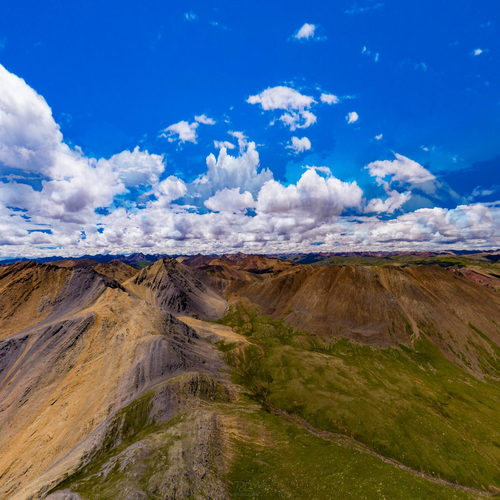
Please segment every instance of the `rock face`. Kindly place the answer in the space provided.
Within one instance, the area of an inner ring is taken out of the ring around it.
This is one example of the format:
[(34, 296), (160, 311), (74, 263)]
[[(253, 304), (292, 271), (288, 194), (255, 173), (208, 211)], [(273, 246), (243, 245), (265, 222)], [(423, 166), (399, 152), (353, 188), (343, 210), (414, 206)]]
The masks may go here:
[(208, 319), (215, 319), (223, 315), (226, 307), (226, 302), (210, 284), (206, 277), (174, 259), (161, 259), (150, 266), (140, 271), (136, 276), (124, 283), (127, 290), (147, 301), (154, 304), (162, 310), (177, 314), (186, 314), (196, 317)]

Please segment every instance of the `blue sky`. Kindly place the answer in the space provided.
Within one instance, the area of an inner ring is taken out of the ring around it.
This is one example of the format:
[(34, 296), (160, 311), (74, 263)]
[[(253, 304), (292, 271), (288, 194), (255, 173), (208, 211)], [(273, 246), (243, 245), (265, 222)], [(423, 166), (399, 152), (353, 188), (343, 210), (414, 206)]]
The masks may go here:
[(500, 91), (499, 87), (500, 5), (497, 1), (385, 1), (381, 0), (236, 2), (6, 1), (0, 7), (0, 62), (4, 69), (0, 82), (0, 255), (75, 254), (140, 250), (181, 253), (199, 251), (284, 251), (433, 248), (477, 248), (498, 246), (498, 173), (500, 165)]

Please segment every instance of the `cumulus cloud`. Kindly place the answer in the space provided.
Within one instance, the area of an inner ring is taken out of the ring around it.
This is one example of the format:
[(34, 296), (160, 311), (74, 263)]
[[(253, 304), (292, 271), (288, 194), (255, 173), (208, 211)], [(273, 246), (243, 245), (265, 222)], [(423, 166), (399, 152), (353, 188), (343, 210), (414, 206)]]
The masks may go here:
[[(256, 145), (242, 131), (229, 132), (238, 143), (238, 152), (228, 154), (229, 140), (215, 144), (221, 151), (207, 156), (205, 172), (190, 183), (167, 173), (164, 157), (136, 147), (104, 159), (90, 159), (79, 149), (67, 145), (47, 103), (21, 79), (0, 67), (0, 165), (16, 173), (0, 181), (0, 256), (80, 255), (104, 252), (125, 253), (143, 250), (165, 253), (222, 252), (240, 249), (250, 252), (310, 251), (312, 243), (321, 241), (328, 250), (432, 248), (445, 246), (482, 248), (500, 245), (500, 207), (496, 204), (477, 203), (453, 208), (424, 208), (387, 217), (409, 207), (408, 201), (414, 189), (421, 192), (427, 185), (437, 183), (434, 175), (416, 162), (398, 154), (391, 160), (375, 161), (366, 166), (370, 175), (386, 194), (365, 202), (364, 193), (356, 182), (347, 182), (333, 176), (327, 166), (307, 166), (297, 183), (286, 185), (274, 178), (271, 170), (262, 167)], [(311, 100), (278, 97), (265, 94), (255, 103), (270, 111), (297, 113), (310, 110)], [(290, 147), (307, 148), (306, 137), (291, 139)], [(134, 186), (143, 187), (135, 198), (129, 194)]]
[(62, 134), (52, 115), (52, 111), (42, 96), (38, 94), (23, 80), (0, 65), (0, 162), (6, 165), (26, 171), (39, 172), (48, 175), (56, 169), (59, 155), (65, 154)]
[(352, 124), (358, 121), (359, 120), (359, 116), (357, 112), (355, 111), (351, 111), (353, 112), (349, 112), (346, 117), (346, 120), (348, 124)]
[(347, 208), (359, 207), (362, 199), (362, 191), (356, 182), (344, 182), (330, 175), (322, 176), (315, 169), (309, 168), (301, 177), (296, 185), (292, 184), (286, 187), (277, 181), (271, 180), (265, 183), (259, 193), (257, 200), (257, 212), (267, 214), (279, 214), (306, 215), (313, 219), (323, 219), (337, 215)]
[(212, 118), (211, 118), (204, 114), (200, 114), (202, 115), (196, 115), (195, 117), (195, 121), (206, 125), (213, 125), (217, 122)]
[(479, 246), (487, 241), (498, 241), (498, 232), (494, 226), (499, 218), (498, 208), (491, 208), (481, 204), (474, 205), (461, 205), (453, 209), (437, 208), (439, 207), (420, 209), (410, 213), (401, 215), (395, 219), (372, 225), (371, 235), (375, 243), (384, 243), (407, 242), (413, 244), (420, 243), (428, 246), (433, 244), (448, 245), (466, 241), (475, 241)]
[(380, 185), (385, 178), (390, 178), (390, 182), (395, 182), (404, 183), (412, 185), (416, 185), (435, 180), (435, 176), (428, 170), (417, 162), (397, 153), (394, 153), (395, 159), (391, 160), (373, 161), (364, 168), (368, 169), (370, 176), (375, 177)]
[(267, 181), (273, 178), (272, 172), (267, 169), (263, 169), (259, 170), (260, 162), (259, 154), (257, 150), (254, 142), (249, 142), (240, 153), (238, 156), (233, 156), (228, 153), (225, 147), (221, 148), (217, 158), (211, 153), (206, 159), (207, 170), (206, 173), (198, 177), (191, 185), (192, 194), (195, 199), (204, 200), (213, 196), (216, 192), (226, 188), (230, 189), (239, 188), (243, 192), (248, 191), (253, 195), (257, 194), (262, 185)]
[(340, 101), (339, 97), (333, 94), (329, 93), (322, 93), (320, 97), (321, 102), (331, 105), (332, 104), (338, 104)]
[(154, 191), (155, 195), (157, 196), (157, 200), (160, 205), (165, 206), (169, 204), (173, 201), (178, 199), (186, 195), (187, 191), (187, 187), (183, 180), (175, 176), (169, 176), (155, 186)]
[(173, 142), (177, 140), (181, 143), (188, 142), (197, 143), (197, 129), (200, 123), (196, 122), (190, 122), (183, 120), (169, 126), (164, 129), (160, 135), (160, 137), (165, 137), (169, 142)]
[(214, 140), (214, 146), (216, 149), (220, 149), (224, 147), (224, 148), (229, 149), (234, 149), (235, 147), (236, 146), (232, 143), (228, 141), (222, 141)]
[(213, 119), (204, 114), (200, 115), (196, 115), (193, 122), (189, 122), (185, 120), (182, 120), (167, 127), (161, 132), (160, 137), (166, 138), (169, 142), (173, 142), (177, 141), (181, 143), (190, 142), (196, 144), (197, 142), (197, 130), (200, 124), (207, 125), (213, 125), (217, 122)]
[(293, 150), (295, 154), (306, 151), (311, 149), (311, 142), (308, 137), (304, 137), (300, 138), (293, 136), (291, 139), (291, 144), (287, 146), (287, 149), (289, 149)]
[(228, 134), (235, 138), (237, 140), (240, 151), (244, 150), (248, 143), (247, 137), (243, 132), (239, 131), (229, 131)]
[(374, 136), (375, 141), (376, 140), (379, 141), (383, 139), (383, 134), (381, 133)]
[(277, 87), (268, 88), (258, 94), (254, 95), (248, 97), (247, 102), (250, 104), (260, 104), (263, 110), (299, 110), (310, 107), (315, 101), (313, 97), (302, 94), (296, 90), (285, 86), (275, 86)]
[(407, 191), (402, 193), (395, 190), (387, 190), (388, 197), (384, 200), (379, 198), (371, 199), (364, 210), (368, 213), (372, 212), (379, 213), (386, 213), (391, 214), (402, 207), (411, 197), (411, 192)]
[(484, 52), (483, 49), (479, 48), (477, 48), (473, 50), (473, 56), (478, 56), (482, 54)]
[[(402, 207), (412, 196), (412, 189), (418, 189), (429, 194), (434, 192), (436, 188), (435, 182), (436, 180), (435, 176), (424, 167), (415, 161), (408, 158), (400, 154), (394, 153), (396, 159), (371, 162), (365, 167), (369, 172), (370, 176), (374, 177), (378, 185), (382, 186), (388, 197), (384, 200), (377, 198), (371, 200), (366, 207), (366, 212), (381, 212), (392, 213)], [(394, 186), (400, 189), (403, 187), (408, 188), (403, 192), (393, 188)], [(416, 202), (418, 197), (423, 198), (419, 195), (414, 199)]]
[(289, 112), (285, 113), (279, 117), (279, 120), (288, 127), (292, 131), (299, 129), (304, 129), (309, 127), (317, 122), (317, 118), (312, 111), (304, 110), (299, 112)]
[[(95, 208), (109, 205), (116, 194), (124, 191), (125, 187), (119, 178), (119, 174), (110, 165), (100, 164), (85, 157), (80, 149), (72, 149), (64, 143), (62, 133), (53, 118), (51, 109), (43, 98), (38, 94), (23, 80), (10, 72), (0, 65), (0, 163), (6, 166), (21, 171), (18, 181), (23, 181), (23, 175), (31, 172), (40, 176), (42, 189), (35, 191), (27, 182), (10, 182), (7, 190), (16, 193), (24, 192), (15, 206), (30, 210), (34, 215), (43, 213), (46, 217), (74, 222), (83, 220), (91, 214)], [(4, 188), (3, 197), (8, 196)]]
[(316, 25), (309, 23), (304, 23), (297, 31), (294, 35), (294, 38), (300, 40), (308, 40), (314, 38), (316, 30)]
[(119, 180), (127, 187), (131, 187), (152, 185), (157, 183), (165, 168), (163, 155), (151, 154), (147, 151), (141, 151), (137, 145), (132, 151), (125, 150), (115, 155), (108, 159), (100, 159), (96, 165), (110, 166), (113, 171), (118, 173)]
[(211, 197), (204, 202), (204, 205), (211, 210), (219, 212), (239, 212), (256, 205), (251, 193), (247, 191), (241, 192), (239, 188), (225, 188), (219, 191), (218, 191)]
[(259, 94), (251, 96), (246, 101), (251, 104), (259, 104), (263, 110), (284, 110), (285, 112), (278, 119), (293, 131), (299, 128), (307, 128), (317, 122), (317, 117), (308, 109), (316, 102), (314, 98), (310, 96), (302, 94), (296, 90), (285, 86), (275, 86), (277, 87), (268, 88)]

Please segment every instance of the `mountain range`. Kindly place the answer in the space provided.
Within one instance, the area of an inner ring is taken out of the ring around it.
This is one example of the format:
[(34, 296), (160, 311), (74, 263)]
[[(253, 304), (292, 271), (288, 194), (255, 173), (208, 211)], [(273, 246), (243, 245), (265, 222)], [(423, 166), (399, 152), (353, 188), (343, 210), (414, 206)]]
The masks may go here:
[(86, 256), (82, 258), (5, 262), (0, 269), (0, 499), (48, 498), (54, 500), (102, 499), (355, 498), (486, 498), (500, 494), (498, 410), (499, 405), (500, 279), (499, 251), (467, 253), (451, 252), (263, 255), (125, 256)]

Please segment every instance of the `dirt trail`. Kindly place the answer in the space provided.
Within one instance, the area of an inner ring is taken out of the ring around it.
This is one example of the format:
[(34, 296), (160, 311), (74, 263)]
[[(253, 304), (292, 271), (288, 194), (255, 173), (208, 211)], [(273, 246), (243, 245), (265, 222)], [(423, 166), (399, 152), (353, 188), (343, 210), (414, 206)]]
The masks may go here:
[(204, 339), (214, 342), (221, 341), (240, 344), (251, 344), (244, 336), (237, 333), (231, 328), (227, 326), (215, 323), (208, 322), (200, 320), (187, 316), (177, 316), (176, 318), (185, 323), (192, 328)]
[[(500, 492), (495, 493), (461, 485), (412, 468), (401, 463), (391, 458), (384, 456), (370, 448), (366, 445), (347, 435), (327, 431), (316, 428), (303, 419), (295, 415), (290, 414), (266, 402), (266, 407), (274, 414), (282, 417), (303, 428), (313, 435), (322, 439), (334, 442), (336, 444), (345, 448), (349, 448), (370, 455), (379, 459), (386, 463), (426, 480), (462, 491), (488, 497), (496, 497), (500, 496)], [(250, 343), (244, 336), (237, 333), (231, 328), (227, 326), (208, 322), (185, 316), (176, 317), (191, 327), (203, 338), (210, 341), (223, 341), (249, 345)]]
[(408, 472), (414, 475), (432, 482), (477, 495), (492, 497), (500, 497), (500, 492), (496, 493), (462, 485), (416, 470), (393, 459), (380, 454), (361, 442), (349, 436), (339, 433), (334, 433), (316, 428), (303, 419), (295, 415), (290, 414), (266, 402), (267, 409), (276, 415), (282, 417), (306, 430), (311, 434), (324, 440), (331, 441), (340, 446), (353, 449), (362, 453), (366, 453), (400, 469)]

